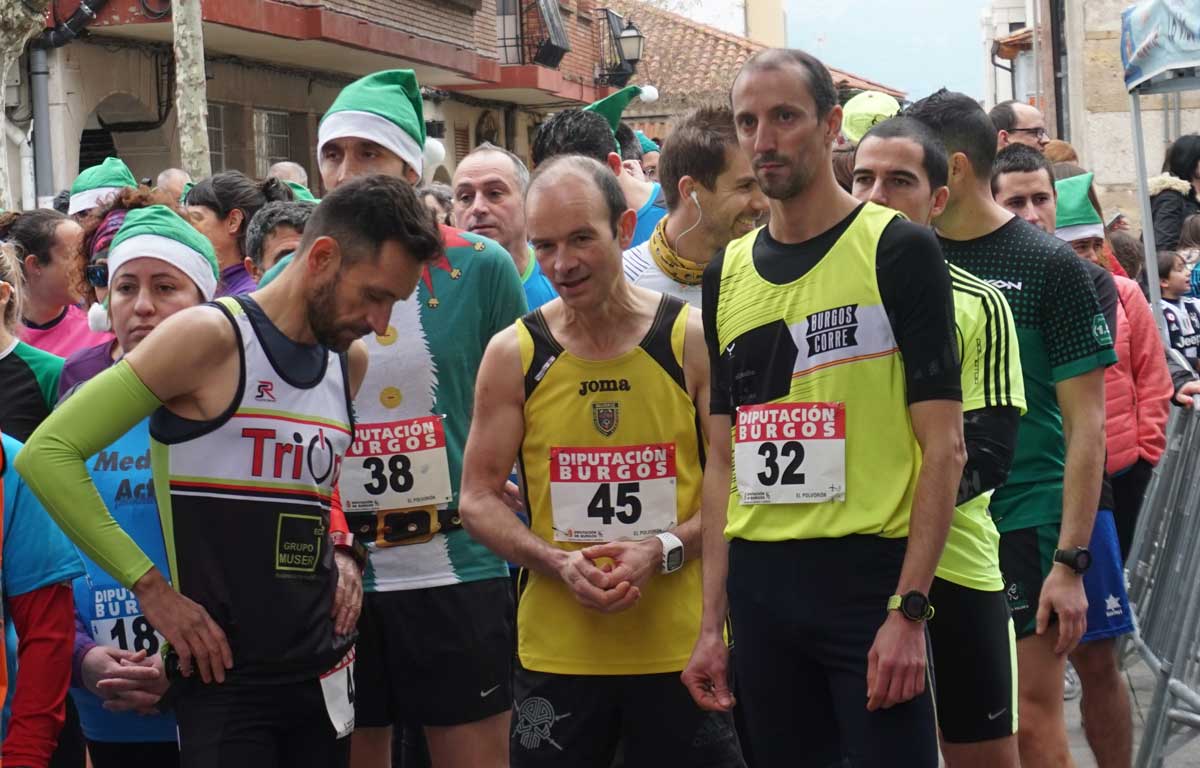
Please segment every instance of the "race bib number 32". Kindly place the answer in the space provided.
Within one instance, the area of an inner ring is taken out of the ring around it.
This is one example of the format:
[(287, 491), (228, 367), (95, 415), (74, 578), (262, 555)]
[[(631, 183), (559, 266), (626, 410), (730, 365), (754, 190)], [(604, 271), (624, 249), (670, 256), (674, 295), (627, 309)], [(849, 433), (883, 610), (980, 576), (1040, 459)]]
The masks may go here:
[(734, 457), (738, 490), (742, 504), (788, 504), (845, 500), (845, 403), (809, 402), (765, 404), (739, 407), (734, 431)]
[(673, 528), (677, 522), (675, 444), (652, 444), (648, 445), (615, 447), (553, 447), (550, 453), (550, 491), (556, 541), (599, 543), (621, 539), (642, 539)]
[(359, 424), (355, 430), (355, 439), (343, 461), (339, 486), (344, 512), (357, 513), (445, 504), (452, 498), (445, 434), (441, 417), (429, 416), (392, 422)]

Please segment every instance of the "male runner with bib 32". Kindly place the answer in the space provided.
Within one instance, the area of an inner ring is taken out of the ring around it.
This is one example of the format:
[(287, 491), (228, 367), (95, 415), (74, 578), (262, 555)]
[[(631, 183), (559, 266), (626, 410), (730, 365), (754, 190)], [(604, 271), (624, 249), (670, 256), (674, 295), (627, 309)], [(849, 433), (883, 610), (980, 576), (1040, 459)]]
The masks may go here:
[[(519, 662), (514, 680), (515, 720), (509, 753), (512, 766), (609, 766), (620, 741), (627, 765), (743, 766), (730, 714), (699, 710), (678, 681), (700, 622), (699, 507), (704, 448), (699, 426), (707, 420), (708, 376), (700, 320), (681, 300), (629, 285), (623, 273), (620, 255), (632, 236), (636, 219), (612, 174), (594, 159), (563, 155), (540, 166), (528, 190), (528, 225), (535, 256), (561, 296), (496, 336), (488, 346), (477, 381), (475, 415), (466, 451), (461, 508), (468, 531), (498, 554), (527, 568), (518, 609)], [(526, 529), (504, 503), (504, 488), (515, 458), (520, 461), (531, 527)]]
[[(295, 262), (267, 287), (234, 300), (182, 310), (163, 322), (120, 362), (71, 397), (36, 431), (15, 465), (64, 530), (94, 562), (135, 593), (145, 616), (178, 654), (178, 676), (172, 684), (183, 767), (336, 766), (347, 763), (353, 719), (353, 615), (333, 614), (338, 578), (330, 535), (330, 497), (353, 432), (350, 400), (366, 373), (366, 353), (358, 339), (368, 331), (384, 332), (393, 302), (412, 294), (423, 263), (441, 253), (439, 236), (410, 186), (399, 180), (374, 175), (342, 186), (326, 197), (310, 219)], [(111, 517), (86, 470), (85, 460), (151, 415), (151, 461), (173, 585)], [(166, 208), (129, 247), (185, 252), (197, 233)], [(186, 262), (200, 273), (200, 254)]]
[(770, 224), (732, 242), (704, 270), (702, 312), (712, 371), (710, 448), (704, 487), (704, 599), (702, 631), (683, 679), (703, 707), (726, 711), (733, 706), (727, 672), (729, 653), (722, 639), (727, 596), (738, 653), (734, 657), (750, 752), (758, 768), (826, 766), (848, 759), (854, 766), (934, 768), (938, 761), (934, 710), (927, 680), (925, 620), (932, 616), (928, 593), (950, 524), (964, 461), (960, 378), (950, 278), (933, 233), (874, 203), (860, 203), (836, 185), (831, 147), (840, 130), (842, 114), (830, 74), (821, 62), (798, 50), (768, 49), (749, 59), (733, 83), (731, 98), (740, 146), (750, 157), (771, 209)]

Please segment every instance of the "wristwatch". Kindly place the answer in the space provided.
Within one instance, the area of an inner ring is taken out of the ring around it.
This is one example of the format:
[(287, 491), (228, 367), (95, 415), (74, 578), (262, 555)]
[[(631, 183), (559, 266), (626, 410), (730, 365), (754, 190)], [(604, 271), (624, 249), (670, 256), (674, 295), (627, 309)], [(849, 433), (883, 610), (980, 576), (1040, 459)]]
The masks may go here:
[(889, 611), (898, 610), (906, 619), (916, 622), (926, 621), (934, 617), (935, 611), (928, 598), (925, 594), (917, 590), (912, 590), (902, 595), (894, 595), (889, 598), (887, 605)]
[(1088, 548), (1082, 547), (1075, 547), (1067, 550), (1056, 549), (1053, 556), (1053, 561), (1057, 563), (1061, 563), (1071, 568), (1077, 575), (1081, 575), (1087, 571), (1092, 562), (1092, 556)]
[(329, 534), (335, 550), (340, 550), (352, 557), (360, 569), (365, 569), (368, 555), (365, 545), (351, 533), (340, 531), (334, 531)]
[(675, 535), (669, 532), (664, 532), (656, 535), (662, 544), (661, 574), (670, 574), (680, 569), (684, 562), (684, 549), (682, 541)]

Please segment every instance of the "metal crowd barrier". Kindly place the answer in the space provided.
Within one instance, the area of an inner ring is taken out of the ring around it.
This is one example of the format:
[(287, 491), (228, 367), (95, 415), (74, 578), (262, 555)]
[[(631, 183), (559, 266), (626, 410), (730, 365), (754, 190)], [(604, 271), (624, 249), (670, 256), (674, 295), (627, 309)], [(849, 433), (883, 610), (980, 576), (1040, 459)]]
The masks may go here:
[(1155, 686), (1135, 764), (1139, 768), (1160, 768), (1166, 758), (1200, 733), (1200, 410), (1173, 408), (1167, 432), (1167, 448), (1146, 491), (1126, 570), (1136, 629), (1122, 645), (1123, 656), (1140, 655), (1155, 677)]

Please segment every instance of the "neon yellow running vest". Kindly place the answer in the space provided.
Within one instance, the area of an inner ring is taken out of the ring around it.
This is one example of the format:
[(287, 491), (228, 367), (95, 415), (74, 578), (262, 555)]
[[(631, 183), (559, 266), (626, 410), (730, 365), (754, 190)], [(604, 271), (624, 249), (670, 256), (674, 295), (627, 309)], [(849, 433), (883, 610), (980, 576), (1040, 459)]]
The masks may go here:
[[(795, 357), (789, 391), (771, 403), (844, 403), (844, 492), (841, 497), (805, 503), (744, 503), (738, 488), (737, 472), (748, 470), (735, 462), (725, 537), (761, 541), (842, 537), (854, 534), (869, 534), (892, 538), (906, 537), (921, 456), (910, 422), (903, 365), (876, 281), (876, 250), (884, 229), (897, 213), (868, 202), (832, 248), (807, 274), (785, 285), (775, 285), (762, 277), (753, 264), (753, 249), (759, 230), (730, 243), (725, 250), (715, 325), (721, 350), (727, 350), (744, 335), (772, 324), (787, 327), (795, 348), (784, 342), (774, 360), (752, 360), (749, 365), (764, 369), (788, 355)], [(735, 425), (737, 407), (755, 404), (733, 400)], [(804, 460), (792, 469), (804, 471)]]

